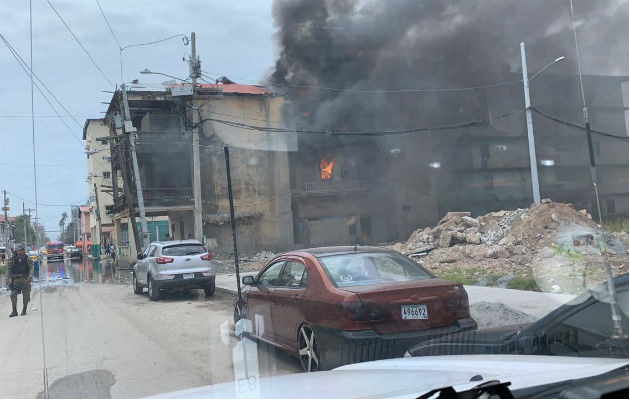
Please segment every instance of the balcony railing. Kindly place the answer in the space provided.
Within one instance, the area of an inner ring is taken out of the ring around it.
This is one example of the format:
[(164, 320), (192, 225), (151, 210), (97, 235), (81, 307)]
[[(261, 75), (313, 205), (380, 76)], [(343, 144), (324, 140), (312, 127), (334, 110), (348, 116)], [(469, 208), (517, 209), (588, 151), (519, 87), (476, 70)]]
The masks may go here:
[[(192, 188), (148, 188), (143, 190), (143, 197), (146, 206), (162, 206), (167, 207), (173, 205), (184, 205), (193, 203), (193, 197)], [(114, 206), (114, 211), (120, 211), (121, 209), (125, 209), (127, 204), (123, 194), (115, 199)], [(137, 204), (137, 196), (134, 188), (132, 196), (133, 198), (134, 204)]]
[(340, 180), (338, 181), (330, 180), (307, 182), (304, 185), (304, 191), (308, 193), (329, 193), (352, 192), (365, 192), (373, 190), (376, 185), (375, 181), (367, 180)]

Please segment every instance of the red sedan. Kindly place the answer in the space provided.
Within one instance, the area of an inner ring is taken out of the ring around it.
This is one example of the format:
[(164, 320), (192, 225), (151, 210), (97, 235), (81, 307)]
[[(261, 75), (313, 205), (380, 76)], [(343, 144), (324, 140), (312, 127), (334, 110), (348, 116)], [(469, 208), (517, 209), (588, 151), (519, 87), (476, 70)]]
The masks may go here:
[(467, 293), (461, 285), (439, 279), (408, 258), (394, 251), (369, 247), (328, 247), (289, 252), (276, 256), (256, 277), (244, 276), (242, 314), (235, 310), (235, 321), (242, 318), (251, 321), (250, 336), (278, 347), (298, 356), (305, 371), (324, 370), (351, 363), (403, 356), (406, 349), (412, 345), (447, 334), (476, 329), (478, 324), (470, 317)]

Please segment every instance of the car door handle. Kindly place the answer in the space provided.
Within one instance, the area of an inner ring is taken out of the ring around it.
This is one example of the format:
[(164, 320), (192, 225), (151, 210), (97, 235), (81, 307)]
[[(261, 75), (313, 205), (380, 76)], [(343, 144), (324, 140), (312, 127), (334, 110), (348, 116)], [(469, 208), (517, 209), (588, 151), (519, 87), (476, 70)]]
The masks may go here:
[(300, 300), (300, 295), (296, 294), (292, 296), (292, 298), (293, 302), (297, 304)]

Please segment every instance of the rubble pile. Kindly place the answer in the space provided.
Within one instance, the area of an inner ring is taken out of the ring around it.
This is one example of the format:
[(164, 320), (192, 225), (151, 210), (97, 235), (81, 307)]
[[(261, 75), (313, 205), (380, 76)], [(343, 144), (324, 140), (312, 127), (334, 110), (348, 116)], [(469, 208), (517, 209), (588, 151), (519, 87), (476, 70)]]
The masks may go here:
[[(416, 230), (405, 243), (397, 243), (391, 247), (413, 258), (438, 275), (447, 275), (451, 270), (460, 273), (464, 270), (471, 271), (478, 280), (477, 284), (508, 285), (510, 280), (516, 277), (533, 277), (541, 290), (570, 292), (581, 290), (589, 278), (598, 283), (604, 279), (603, 271), (604, 251), (610, 260), (615, 276), (628, 271), (628, 237), (626, 233), (603, 234), (586, 210), (577, 211), (569, 204), (557, 203), (545, 198), (541, 204), (533, 205), (529, 208), (510, 211), (500, 211), (473, 218), (469, 212), (448, 212), (435, 227)], [(572, 283), (580, 278), (579, 284)]]

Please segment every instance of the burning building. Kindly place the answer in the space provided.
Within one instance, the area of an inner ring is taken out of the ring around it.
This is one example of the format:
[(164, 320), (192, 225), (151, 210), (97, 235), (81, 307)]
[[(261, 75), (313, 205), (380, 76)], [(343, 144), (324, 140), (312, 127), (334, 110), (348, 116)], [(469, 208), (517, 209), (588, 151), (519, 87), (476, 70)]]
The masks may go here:
[[(474, 2), (400, 0), (396, 2), (313, 0), (276, 0), (273, 8), (280, 54), (268, 83), (292, 102), (297, 130), (328, 133), (299, 135), (299, 151), (291, 156), (292, 207), (295, 243), (305, 245), (386, 241), (406, 238), (411, 228), (435, 223), (445, 211), (471, 211), (477, 215), (496, 210), (530, 206), (532, 200), (519, 43), (526, 42), (531, 75), (561, 55), (566, 58), (530, 81), (542, 197), (573, 203), (596, 214), (582, 117), (582, 107), (571, 19), (567, 3), (538, 1), (524, 2), (510, 0)], [(593, 136), (604, 215), (628, 215), (628, 182), (627, 75), (628, 41), (618, 41), (619, 33), (628, 31), (627, 2), (617, 1), (604, 10), (594, 2), (576, 2), (576, 13), (592, 36), (583, 35), (584, 88), (592, 126), (604, 133)], [(488, 30), (509, 15), (511, 24)]]

